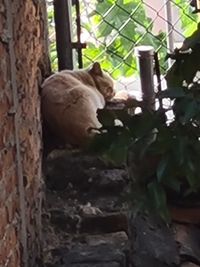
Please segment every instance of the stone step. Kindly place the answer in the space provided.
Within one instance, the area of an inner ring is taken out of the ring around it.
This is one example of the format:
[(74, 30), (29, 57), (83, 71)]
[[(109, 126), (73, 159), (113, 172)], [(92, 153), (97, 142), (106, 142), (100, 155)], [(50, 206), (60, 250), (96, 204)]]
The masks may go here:
[(200, 265), (197, 265), (193, 263), (190, 262), (186, 262), (182, 264), (181, 267), (200, 267)]
[(50, 220), (52, 224), (61, 228), (62, 230), (67, 231), (83, 233), (90, 233), (94, 234), (103, 233), (109, 233), (123, 231), (128, 232), (128, 219), (126, 213), (120, 212), (107, 213), (90, 215), (83, 215), (83, 217), (76, 215), (78, 216), (71, 217), (67, 212), (60, 210), (55, 209), (50, 211), (51, 216)]
[(126, 213), (116, 212), (115, 213), (105, 214), (100, 215), (96, 216), (91, 216), (83, 217), (80, 226), (80, 232), (89, 233), (110, 233), (122, 231), (128, 232), (128, 219)]
[(95, 266), (101, 267), (99, 266), (105, 267), (109, 266), (110, 267), (126, 267), (127, 260), (125, 254), (122, 250), (110, 245), (89, 246), (85, 245), (86, 246), (78, 246), (74, 248), (65, 255), (63, 255), (62, 260), (63, 264), (58, 267), (84, 267), (88, 266), (89, 267)]
[(112, 233), (97, 235), (87, 235), (82, 237), (81, 240), (83, 242), (90, 246), (96, 246), (100, 245), (107, 244), (113, 245), (119, 248), (124, 248), (128, 247), (128, 238), (127, 234), (123, 231), (119, 231), (121, 232)]

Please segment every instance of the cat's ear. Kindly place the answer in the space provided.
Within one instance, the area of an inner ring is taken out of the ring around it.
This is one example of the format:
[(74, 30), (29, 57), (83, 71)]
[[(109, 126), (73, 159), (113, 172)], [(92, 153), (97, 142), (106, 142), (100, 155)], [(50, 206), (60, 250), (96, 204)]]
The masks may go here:
[(98, 62), (94, 62), (94, 63), (91, 69), (90, 70), (91, 73), (95, 75), (102, 76), (103, 74), (100, 64)]

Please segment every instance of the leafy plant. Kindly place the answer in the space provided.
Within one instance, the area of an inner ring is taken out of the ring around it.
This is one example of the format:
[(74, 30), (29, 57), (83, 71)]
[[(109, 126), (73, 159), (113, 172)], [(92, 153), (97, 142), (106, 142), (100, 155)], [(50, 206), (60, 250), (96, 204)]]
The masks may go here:
[[(160, 60), (160, 64), (162, 68), (162, 72), (166, 72), (167, 66), (165, 59), (166, 50), (167, 46), (166, 41), (166, 35), (163, 31), (156, 35), (152, 33), (154, 22), (146, 15), (145, 4), (138, 0), (111, 0), (107, 1), (86, 0), (80, 1), (81, 9), (82, 34), (88, 36), (87, 41), (87, 49), (83, 49), (83, 55), (84, 67), (89, 66), (94, 61), (100, 61), (103, 68), (113, 75), (116, 79), (123, 76), (128, 77), (136, 73), (137, 73), (136, 60), (133, 52), (135, 45), (151, 45), (159, 52)], [(174, 5), (178, 7), (183, 36), (187, 36), (191, 34), (196, 26), (196, 15), (192, 14), (188, 15), (189, 1), (187, 0), (174, 0)], [(49, 42), (50, 58), (52, 66), (52, 70), (55, 71), (58, 69), (57, 55), (55, 37), (53, 1), (51, 0), (46, 0), (47, 5), (49, 36)], [(73, 41), (76, 41), (75, 35), (76, 29), (74, 24), (75, 20), (75, 15), (74, 8), (72, 8), (72, 33)]]
[[(161, 100), (170, 99), (174, 104), (166, 109), (160, 107), (157, 111), (151, 110), (146, 110), (143, 102), (132, 101), (131, 108), (141, 107), (143, 112), (130, 116), (129, 107), (125, 106), (121, 109), (107, 109), (98, 111), (98, 117), (103, 126), (101, 134), (97, 136), (98, 141), (93, 143), (93, 148), (96, 152), (100, 152), (104, 159), (109, 160), (118, 164), (123, 162), (127, 164), (133, 188), (132, 193), (133, 203), (138, 207), (148, 210), (153, 210), (165, 220), (169, 220), (169, 214), (167, 206), (170, 201), (181, 202), (190, 201), (197, 197), (200, 191), (200, 166), (199, 162), (200, 156), (200, 85), (198, 81), (194, 82), (196, 72), (200, 70), (200, 45), (199, 40), (200, 28), (198, 27), (197, 31), (190, 37), (186, 39), (181, 50), (177, 50), (170, 56), (176, 60), (174, 64), (167, 74), (168, 89), (157, 94), (156, 98)], [(166, 113), (170, 111), (173, 113), (173, 117), (169, 118)], [(121, 125), (116, 126), (116, 119), (121, 121)], [(188, 54), (188, 49), (192, 50)]]
[(179, 13), (181, 25), (181, 27), (183, 31), (183, 35), (186, 37), (190, 36), (193, 32), (196, 27), (197, 23), (197, 14), (193, 14), (192, 12), (192, 8), (190, 4), (190, 1), (186, 0), (176, 0), (174, 1), (175, 5), (179, 8)]
[(97, 60), (101, 62), (102, 67), (108, 71), (116, 79), (122, 76), (127, 77), (132, 75), (137, 72), (136, 61), (134, 54), (134, 49), (135, 45), (152, 45), (158, 50), (162, 59), (162, 66), (166, 68), (164, 60), (166, 49), (166, 34), (162, 32), (157, 35), (153, 35), (152, 31), (154, 23), (147, 15), (143, 3), (138, 0), (131, 1), (129, 0), (111, 0), (107, 1), (94, 1), (94, 9), (89, 15), (88, 22), (83, 22), (83, 28), (87, 31), (88, 35), (93, 34), (91, 42), (87, 42), (87, 49), (83, 50), (84, 60), (84, 65), (87, 66), (91, 64), (91, 61)]
[(49, 43), (49, 47), (50, 57), (51, 67), (52, 71), (54, 71), (58, 70), (58, 61), (57, 56), (56, 43), (55, 30), (54, 13), (53, 5), (52, 0), (46, 0), (47, 4), (47, 12), (48, 18), (47, 16), (48, 22), (48, 29)]
[(175, 64), (172, 67), (168, 72), (166, 76), (166, 79), (169, 87), (174, 86), (172, 87), (183, 86), (184, 83), (188, 85), (194, 82), (195, 77), (198, 71), (200, 71), (200, 55), (199, 51), (200, 47), (200, 24), (198, 24), (197, 29), (192, 35), (185, 39), (185, 40), (181, 49), (179, 51), (177, 48), (171, 56), (170, 54), (171, 58), (172, 58), (176, 60)]

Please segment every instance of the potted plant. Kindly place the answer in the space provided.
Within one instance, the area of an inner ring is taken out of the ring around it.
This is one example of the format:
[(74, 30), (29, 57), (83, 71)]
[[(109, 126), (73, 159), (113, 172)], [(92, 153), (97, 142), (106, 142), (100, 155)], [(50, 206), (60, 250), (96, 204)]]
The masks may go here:
[[(102, 124), (101, 134), (97, 136), (92, 145), (93, 150), (100, 153), (105, 160), (109, 160), (116, 163), (126, 163), (129, 172), (132, 188), (131, 193), (132, 199), (136, 209), (141, 208), (153, 211), (161, 216), (164, 220), (169, 221), (171, 216), (176, 219), (190, 220), (189, 213), (196, 216), (190, 219), (200, 223), (200, 213), (196, 214), (192, 213), (190, 208), (184, 219), (184, 214), (177, 213), (177, 207), (181, 207), (185, 213), (185, 208), (200, 204), (200, 85), (196, 76), (197, 72), (200, 71), (200, 28), (190, 37), (185, 40), (182, 48), (169, 55), (176, 61), (168, 72), (166, 76), (168, 89), (156, 94), (157, 100), (170, 99), (172, 104), (166, 108), (160, 107), (156, 110), (145, 110), (144, 103), (135, 100), (131, 101), (126, 105), (119, 109), (111, 109), (99, 110), (98, 117)], [(129, 113), (130, 107), (140, 107), (144, 110), (141, 113), (133, 115)], [(116, 125), (116, 119), (122, 123)], [(171, 118), (167, 115), (171, 111)]]

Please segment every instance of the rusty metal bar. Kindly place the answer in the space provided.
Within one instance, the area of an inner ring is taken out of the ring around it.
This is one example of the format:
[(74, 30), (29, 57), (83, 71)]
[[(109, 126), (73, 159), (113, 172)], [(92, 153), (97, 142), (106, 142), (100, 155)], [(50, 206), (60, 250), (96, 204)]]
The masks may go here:
[(80, 4), (79, 0), (72, 0), (72, 4), (75, 5), (76, 17), (76, 21), (77, 37), (77, 42), (72, 43), (72, 48), (76, 49), (77, 50), (78, 58), (78, 65), (80, 69), (83, 68), (82, 50), (82, 49), (86, 48), (86, 43), (81, 43), (81, 19), (80, 8)]
[[(81, 27), (80, 12), (80, 7), (79, 0), (74, 1), (77, 3), (75, 3), (76, 11), (76, 16), (77, 32), (77, 43), (80, 44), (81, 44)], [(82, 52), (82, 47), (79, 47), (78, 49), (77, 47), (78, 59), (79, 68), (83, 68)]]
[(69, 0), (54, 0), (54, 16), (55, 20), (56, 36), (56, 43), (58, 59), (58, 66), (59, 70), (68, 69), (73, 69), (73, 55), (71, 41), (71, 32), (70, 19)]
[[(169, 53), (172, 53), (174, 50), (174, 27), (173, 23), (172, 8), (172, 4), (171, 0), (164, 0), (166, 21), (166, 30), (167, 36), (166, 34), (167, 42), (167, 46)], [(172, 64), (172, 61), (169, 57), (168, 62), (168, 66), (169, 68)]]

